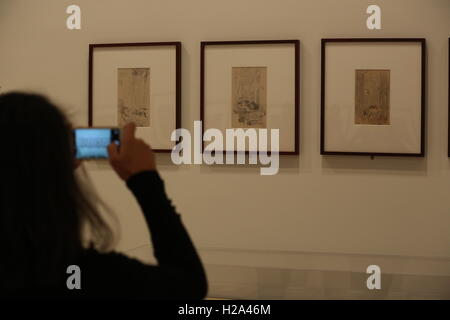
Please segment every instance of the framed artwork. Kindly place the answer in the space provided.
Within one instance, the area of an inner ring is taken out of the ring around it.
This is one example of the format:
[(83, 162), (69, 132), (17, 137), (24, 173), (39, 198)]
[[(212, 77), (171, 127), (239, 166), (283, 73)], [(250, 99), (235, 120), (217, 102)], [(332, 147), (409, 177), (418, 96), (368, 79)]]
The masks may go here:
[[(212, 128), (220, 129), (225, 136), (225, 129), (245, 129), (253, 128), (258, 131), (262, 129), (279, 129), (279, 155), (299, 155), (299, 70), (300, 44), (299, 40), (269, 40), (267, 41), (214, 41), (201, 43), (201, 118), (203, 125), (203, 131)], [(246, 144), (246, 153), (250, 150)]]
[(128, 122), (133, 122), (137, 125), (136, 135), (151, 145), (155, 152), (170, 152), (176, 143), (170, 140), (173, 130), (181, 127), (181, 42), (152, 42), (150, 43), (130, 43), (90, 44), (89, 49), (89, 127), (121, 127)]
[(322, 39), (321, 48), (321, 140), (320, 151), (322, 155), (357, 155), (380, 156), (410, 156), (423, 157), (425, 153), (425, 101), (426, 45), (425, 39), (399, 38), (352, 38), (350, 39)]

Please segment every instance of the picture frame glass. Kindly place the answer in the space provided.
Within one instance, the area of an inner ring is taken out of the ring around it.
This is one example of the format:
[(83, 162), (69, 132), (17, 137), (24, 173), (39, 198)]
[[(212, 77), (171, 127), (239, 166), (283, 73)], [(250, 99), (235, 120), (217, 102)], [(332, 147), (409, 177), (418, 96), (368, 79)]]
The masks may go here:
[(325, 59), (324, 63), (325, 71), (323, 82), (323, 119), (322, 128), (324, 141), (323, 150), (329, 152), (382, 153), (391, 154), (420, 154), (422, 150), (422, 87), (423, 83), (422, 66), (422, 42), (385, 42), (365, 41), (343, 42), (327, 42), (325, 46)]
[(130, 45), (121, 47), (95, 47), (93, 53), (92, 78), (92, 126), (123, 126), (126, 122), (133, 121), (137, 124), (136, 136), (151, 144), (154, 150), (171, 150), (175, 143), (170, 140), (172, 131), (177, 128), (177, 70), (176, 47), (171, 45), (163, 46), (134, 46)]
[[(263, 44), (245, 44), (207, 45), (204, 49), (204, 95), (203, 122), (204, 130), (215, 128), (223, 132), (230, 128), (255, 128), (257, 131), (261, 129), (279, 129), (279, 151), (284, 152), (296, 152), (296, 120), (298, 108), (296, 97), (298, 86), (296, 79), (297, 68), (295, 43)], [(270, 143), (268, 148), (270, 152)]]

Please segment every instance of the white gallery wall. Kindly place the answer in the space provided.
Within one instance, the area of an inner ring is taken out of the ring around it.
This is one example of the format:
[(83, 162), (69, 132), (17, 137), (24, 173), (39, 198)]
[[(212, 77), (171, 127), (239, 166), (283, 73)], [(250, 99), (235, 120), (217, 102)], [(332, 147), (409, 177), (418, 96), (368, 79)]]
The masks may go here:
[[(444, 0), (129, 0), (0, 0), (0, 84), (2, 92), (18, 89), (37, 91), (48, 95), (67, 110), (76, 125), (87, 125), (88, 81), (88, 47), (89, 43), (182, 41), (182, 126), (189, 129), (200, 116), (200, 42), (208, 40), (252, 40), (297, 39), (301, 40), (301, 83), (300, 156), (282, 156), (280, 172), (275, 176), (260, 176), (258, 166), (174, 166), (166, 153), (156, 157), (167, 188), (207, 266), (211, 296), (265, 298), (450, 297), (450, 161), (447, 157), (448, 75), (448, 39), (450, 35), (450, 1)], [(323, 156), (319, 154), (320, 132), (320, 39), (333, 37), (426, 37), (428, 47), (427, 78), (427, 142), (425, 158), (375, 158), (348, 156)], [(125, 186), (105, 163), (88, 163), (86, 167), (99, 194), (115, 211), (122, 226), (119, 250), (147, 261), (150, 252), (148, 232), (137, 205)], [(378, 295), (365, 289), (366, 269), (369, 264), (378, 264), (385, 275), (383, 290)], [(72, 4), (80, 5), (82, 12), (82, 30), (72, 32), (66, 28), (66, 7)], [(366, 26), (366, 7), (376, 3), (382, 8), (382, 30), (369, 31)]]

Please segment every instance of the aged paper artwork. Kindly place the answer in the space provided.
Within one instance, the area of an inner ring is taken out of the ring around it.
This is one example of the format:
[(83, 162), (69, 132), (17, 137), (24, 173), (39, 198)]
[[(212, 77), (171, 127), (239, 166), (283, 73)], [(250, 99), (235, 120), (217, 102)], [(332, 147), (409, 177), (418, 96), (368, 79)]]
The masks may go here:
[(232, 128), (266, 128), (267, 90), (267, 67), (232, 67)]
[(134, 122), (137, 127), (150, 127), (150, 68), (118, 68), (118, 126), (122, 127), (129, 122)]
[(356, 70), (355, 77), (356, 81), (355, 100), (355, 124), (366, 125), (390, 125), (390, 70)]

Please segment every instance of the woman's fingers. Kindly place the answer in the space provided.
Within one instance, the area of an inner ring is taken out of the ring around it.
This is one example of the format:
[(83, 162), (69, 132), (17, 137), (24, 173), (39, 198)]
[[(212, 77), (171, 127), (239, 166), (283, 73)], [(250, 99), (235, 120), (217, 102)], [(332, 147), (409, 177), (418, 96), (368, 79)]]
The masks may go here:
[(123, 180), (127, 180), (132, 175), (144, 171), (151, 170), (155, 170), (156, 166), (154, 156), (151, 147), (145, 143), (142, 139), (135, 138), (135, 133), (136, 127), (134, 123), (128, 123), (123, 128), (121, 136), (120, 148), (115, 144), (110, 144), (108, 147), (109, 158), (112, 167)]
[(136, 127), (134, 123), (130, 122), (131, 123), (128, 123), (123, 127), (121, 141), (123, 142), (127, 142), (133, 140), (135, 137), (135, 133)]
[(121, 153), (127, 154), (130, 147), (134, 142), (135, 138), (135, 132), (136, 128), (134, 123), (130, 122), (125, 125), (122, 130), (120, 142), (121, 146), (120, 154)]
[(114, 143), (110, 143), (107, 148), (109, 157), (110, 160), (114, 160), (118, 158), (119, 154), (118, 149), (118, 145)]

